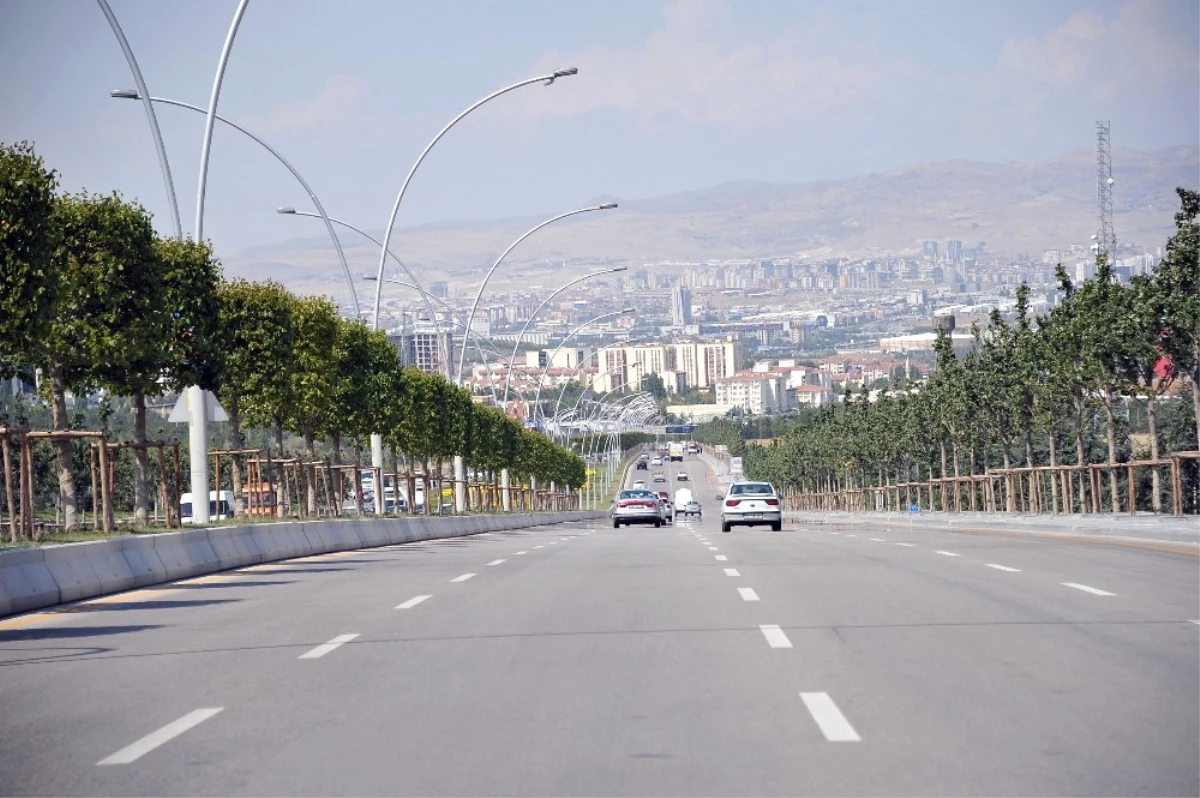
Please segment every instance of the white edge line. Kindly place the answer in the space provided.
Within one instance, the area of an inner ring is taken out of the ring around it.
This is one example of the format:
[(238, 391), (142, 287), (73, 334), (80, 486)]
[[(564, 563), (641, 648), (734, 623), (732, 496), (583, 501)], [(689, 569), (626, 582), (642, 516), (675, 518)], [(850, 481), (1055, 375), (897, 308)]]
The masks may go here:
[(1116, 594), (1089, 586), (1078, 583), (1068, 582), (1064, 582), (1063, 585), (1099, 596), (1113, 596)]
[(409, 609), (414, 607), (427, 600), (433, 596), (430, 595), (420, 595), (411, 599), (396, 606), (395, 609)]
[(145, 754), (179, 736), (190, 729), (221, 712), (224, 708), (203, 708), (195, 710), (151, 733), (98, 762), (99, 766), (126, 764), (132, 763)]
[(801, 692), (800, 696), (810, 714), (827, 740), (831, 742), (857, 742), (862, 741), (860, 737), (826, 692)]

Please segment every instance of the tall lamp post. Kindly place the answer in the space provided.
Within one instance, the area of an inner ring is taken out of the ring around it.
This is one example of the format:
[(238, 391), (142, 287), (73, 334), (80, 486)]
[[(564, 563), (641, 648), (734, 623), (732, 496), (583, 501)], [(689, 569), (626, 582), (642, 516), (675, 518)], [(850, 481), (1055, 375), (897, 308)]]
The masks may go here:
[(504, 407), (507, 407), (512, 370), (519, 346), (534, 319), (556, 296), (571, 287), (589, 279), (606, 274), (626, 271), (628, 266), (620, 266), (601, 270), (580, 277), (568, 282), (554, 291), (544, 300), (540, 304), (529, 317), (517, 338), (509, 359), (509, 371), (506, 378), (503, 399)]
[[(618, 207), (616, 203), (607, 203), (596, 206), (591, 206), (556, 215), (540, 223), (527, 231), (516, 239), (496, 260), (485, 275), (476, 295), (467, 319), (468, 326), (473, 320), (483, 293), (492, 275), (501, 263), (514, 248), (527, 238), (539, 230), (553, 223), (566, 218), (584, 213), (614, 209)], [(458, 367), (456, 384), (461, 385), (465, 361), (466, 349), (465, 340), (462, 348)]]
[[(230, 120), (219, 115), (213, 115), (216, 120), (240, 132), (261, 146), (277, 159), (297, 180), (309, 196), (318, 211), (317, 216), (325, 222), (327, 231), (333, 244), (348, 284), (356, 318), (361, 314), (357, 295), (341, 244), (320, 200), (311, 187), (294, 166), (280, 153), (265, 141), (245, 128)], [(205, 113), (205, 109), (195, 105), (177, 100), (159, 97), (149, 97), (150, 102), (182, 108), (200, 113)], [(146, 99), (136, 90), (113, 90), (109, 95), (116, 99)]]
[(555, 358), (564, 345), (577, 334), (590, 325), (608, 318), (637, 312), (635, 308), (630, 307), (595, 317), (583, 323), (570, 332), (559, 344), (547, 361), (547, 365), (539, 375), (537, 392), (535, 396), (535, 406), (539, 403), (541, 390), (545, 377)]
[[(382, 244), (382, 249), (376, 276), (377, 280), (373, 306), (372, 325), (375, 330), (379, 329), (382, 286), (388, 248), (401, 202), (416, 171), (434, 145), (453, 127), (462, 119), (476, 109), (490, 101), (509, 92), (534, 83), (541, 83), (550, 86), (560, 78), (575, 75), (579, 71), (574, 67), (569, 67), (544, 75), (520, 81), (493, 92), (478, 100), (464, 110), (439, 131), (421, 153), (405, 177), (392, 208)], [(377, 433), (372, 433), (371, 438), (372, 459), (374, 467), (382, 467), (382, 437)], [(456, 457), (455, 463), (456, 471), (462, 471), (461, 457)], [(419, 286), (420, 280), (413, 279)]]

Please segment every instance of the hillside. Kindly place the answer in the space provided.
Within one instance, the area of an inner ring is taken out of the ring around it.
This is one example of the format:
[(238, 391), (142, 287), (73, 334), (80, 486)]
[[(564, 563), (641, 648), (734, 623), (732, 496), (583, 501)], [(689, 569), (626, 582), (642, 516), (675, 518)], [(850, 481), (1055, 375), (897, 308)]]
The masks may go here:
[[(564, 268), (576, 274), (582, 263), (612, 262), (636, 265), (661, 261), (794, 256), (812, 258), (919, 252), (923, 240), (961, 239), (968, 248), (986, 241), (986, 251), (999, 258), (1087, 242), (1095, 229), (1095, 165), (1093, 152), (1083, 149), (1044, 162), (995, 164), (969, 161), (947, 161), (910, 166), (884, 173), (800, 184), (741, 181), (649, 199), (595, 198), (620, 201), (620, 210), (562, 221), (523, 243), (497, 275), (496, 287), (562, 282), (553, 273)], [(1176, 206), (1175, 187), (1200, 185), (1200, 153), (1195, 146), (1179, 146), (1148, 153), (1124, 149), (1113, 151), (1115, 227), (1120, 242), (1154, 247), (1164, 243), (1171, 230)], [(512, 240), (541, 219), (446, 222), (395, 231), (392, 248), (420, 272), (423, 283), (439, 278), (469, 286)], [(224, 255), (226, 273), (251, 279), (273, 277), (301, 292), (334, 292), (344, 283), (327, 238), (311, 237)], [(350, 232), (341, 239), (353, 272), (375, 271), (379, 250)]]

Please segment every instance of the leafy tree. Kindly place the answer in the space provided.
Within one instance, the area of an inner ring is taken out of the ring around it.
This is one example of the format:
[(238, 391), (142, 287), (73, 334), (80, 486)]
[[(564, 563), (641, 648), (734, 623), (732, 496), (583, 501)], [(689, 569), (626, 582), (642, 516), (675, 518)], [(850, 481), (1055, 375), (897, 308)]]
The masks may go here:
[[(310, 461), (316, 460), (315, 441), (317, 436), (336, 425), (338, 348), (340, 319), (333, 303), (324, 297), (307, 297), (294, 300), (292, 311), (293, 326), (295, 333), (293, 348), (294, 367), (288, 392), (289, 401), (283, 423), (289, 430), (303, 437), (305, 452)], [(310, 467), (305, 469), (307, 480), (307, 507), (309, 513), (316, 513), (316, 472)]]
[(58, 174), (46, 168), (29, 141), (10, 145), (0, 143), (0, 371), (27, 370), (30, 365), (24, 358), (47, 333), (62, 283), (55, 271), (53, 256), (58, 232), (53, 222)]
[(1165, 324), (1160, 333), (1163, 351), (1172, 361), (1174, 371), (1186, 376), (1192, 387), (1193, 416), (1196, 420), (1196, 447), (1200, 450), (1200, 193), (1183, 188), (1177, 188), (1182, 207), (1175, 217), (1176, 232), (1168, 242), (1164, 259), (1155, 269), (1154, 279), (1161, 286)]

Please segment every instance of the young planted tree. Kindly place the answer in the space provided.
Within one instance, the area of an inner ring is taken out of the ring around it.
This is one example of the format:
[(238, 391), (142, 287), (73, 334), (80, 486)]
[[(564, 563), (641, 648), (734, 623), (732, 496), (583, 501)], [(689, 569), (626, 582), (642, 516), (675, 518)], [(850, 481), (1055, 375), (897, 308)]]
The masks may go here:
[[(255, 283), (236, 280), (222, 283), (217, 288), (218, 345), (222, 367), (218, 395), (229, 416), (231, 446), (235, 449), (244, 448), (243, 423), (263, 427), (274, 424), (284, 416), (294, 366), (293, 349), (295, 336), (293, 318), (294, 297), (276, 282)], [(240, 505), (242, 493), (241, 458), (234, 456), (231, 476), (235, 499)]]
[(1173, 372), (1186, 376), (1192, 387), (1193, 413), (1196, 425), (1196, 446), (1200, 451), (1200, 193), (1179, 187), (1177, 191), (1181, 202), (1181, 210), (1175, 215), (1176, 232), (1168, 242), (1164, 259), (1155, 269), (1154, 279), (1160, 288), (1165, 320), (1161, 341), (1164, 352), (1171, 360)]
[[(336, 426), (339, 327), (342, 322), (333, 303), (324, 297), (308, 297), (294, 300), (292, 315), (295, 334), (293, 353), (295, 367), (291, 373), (290, 400), (283, 420), (287, 428), (303, 437), (306, 454), (310, 461), (316, 460), (315, 441), (317, 436)], [(307, 510), (310, 515), (316, 512), (316, 472), (310, 467), (304, 469), (307, 481)]]

